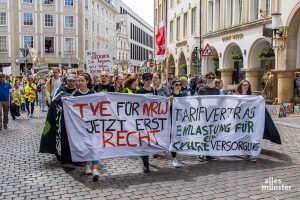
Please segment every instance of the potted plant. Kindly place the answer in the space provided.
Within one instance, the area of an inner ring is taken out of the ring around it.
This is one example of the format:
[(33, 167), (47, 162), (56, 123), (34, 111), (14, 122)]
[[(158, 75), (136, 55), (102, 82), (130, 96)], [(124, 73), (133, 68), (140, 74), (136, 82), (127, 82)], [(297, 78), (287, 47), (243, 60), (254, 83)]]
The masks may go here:
[(261, 58), (268, 58), (276, 56), (275, 55), (274, 50), (271, 48), (267, 49), (265, 49), (258, 52), (258, 56)]
[(181, 64), (180, 67), (182, 69), (186, 69), (187, 68), (187, 64)]
[(242, 53), (232, 53), (231, 58), (236, 61), (244, 59), (243, 58), (243, 57)]
[(219, 62), (219, 57), (218, 56), (214, 56), (212, 59), (214, 60), (212, 61)]

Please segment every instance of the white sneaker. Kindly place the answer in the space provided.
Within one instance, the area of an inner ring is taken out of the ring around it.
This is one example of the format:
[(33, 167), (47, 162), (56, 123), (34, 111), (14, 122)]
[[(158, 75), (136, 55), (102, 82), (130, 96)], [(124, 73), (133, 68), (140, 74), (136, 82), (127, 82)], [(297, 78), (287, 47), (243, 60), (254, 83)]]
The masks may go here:
[(176, 157), (174, 158), (173, 159), (173, 166), (176, 168), (180, 168), (181, 166), (181, 165)]
[(91, 175), (92, 173), (91, 166), (90, 165), (86, 165), (85, 172), (86, 175)]
[(100, 175), (98, 169), (93, 169), (92, 172), (93, 176), (93, 180), (96, 181), (98, 181)]

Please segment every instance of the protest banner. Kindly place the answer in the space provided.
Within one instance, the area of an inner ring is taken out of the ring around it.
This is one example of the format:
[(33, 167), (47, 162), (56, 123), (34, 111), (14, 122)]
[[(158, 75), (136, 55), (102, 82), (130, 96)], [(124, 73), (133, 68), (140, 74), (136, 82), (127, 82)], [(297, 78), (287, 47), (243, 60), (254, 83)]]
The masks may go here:
[(170, 105), (169, 98), (154, 96), (121, 94), (115, 93), (99, 93), (92, 95), (68, 98), (64, 103), (64, 117), (73, 161), (77, 162), (95, 160), (117, 157), (137, 156), (150, 155), (168, 150), (170, 142)]
[(251, 96), (194, 96), (196, 97), (174, 98), (173, 102), (172, 129), (172, 137), (170, 147), (170, 151), (186, 154), (194, 155), (219, 156), (248, 155), (256, 156), (260, 154), (262, 138), (263, 138), (265, 118), (265, 103), (263, 97)]
[(102, 71), (106, 71), (110, 73), (112, 73), (113, 65), (112, 55), (110, 51), (106, 49), (102, 49), (104, 50), (90, 50), (86, 51), (86, 60), (87, 72), (91, 75), (99, 75)]

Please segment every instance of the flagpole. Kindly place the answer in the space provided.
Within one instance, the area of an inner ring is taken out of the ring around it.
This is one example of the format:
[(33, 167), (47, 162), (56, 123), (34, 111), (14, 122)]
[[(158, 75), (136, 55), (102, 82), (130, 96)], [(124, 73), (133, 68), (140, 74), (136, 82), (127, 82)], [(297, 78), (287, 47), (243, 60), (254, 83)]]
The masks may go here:
[(166, 50), (165, 65), (166, 81), (168, 84), (168, 73), (169, 69), (167, 65), (168, 64), (167, 49), (167, 42), (168, 44), (167, 40), (168, 42), (167, 38), (168, 22), (168, 0), (164, 1), (166, 2), (165, 9), (165, 40)]

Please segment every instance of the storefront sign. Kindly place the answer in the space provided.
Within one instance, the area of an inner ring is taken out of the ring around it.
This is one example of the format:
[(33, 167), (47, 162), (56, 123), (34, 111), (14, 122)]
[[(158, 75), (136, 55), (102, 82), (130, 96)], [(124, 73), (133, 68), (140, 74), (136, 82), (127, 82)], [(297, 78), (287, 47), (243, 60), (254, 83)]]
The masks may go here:
[(223, 42), (229, 41), (232, 40), (236, 40), (241, 39), (245, 36), (242, 34), (234, 34), (236, 35), (227, 36), (222, 38)]
[(185, 40), (186, 41), (178, 42), (176, 45), (176, 47), (179, 47), (187, 45), (187, 41)]

